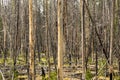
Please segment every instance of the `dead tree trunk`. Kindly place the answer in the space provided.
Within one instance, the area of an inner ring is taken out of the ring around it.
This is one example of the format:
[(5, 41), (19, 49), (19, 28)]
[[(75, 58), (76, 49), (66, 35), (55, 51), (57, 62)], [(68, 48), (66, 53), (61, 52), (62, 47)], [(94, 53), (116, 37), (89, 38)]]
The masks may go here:
[(58, 0), (58, 15), (57, 13), (58, 19), (58, 80), (63, 80), (63, 0)]
[(29, 73), (30, 71), (29, 76), (30, 74), (29, 78), (30, 76), (29, 80), (35, 80), (35, 75), (34, 68), (35, 70), (34, 63), (34, 59), (35, 61), (34, 56), (34, 43), (35, 45), (34, 36), (34, 30), (35, 30), (33, 26), (33, 12), (32, 9), (33, 9), (32, 5), (33, 7), (32, 2), (34, 0), (29, 0), (29, 49), (30, 53), (29, 51), (30, 63), (29, 61), (30, 65), (30, 69)]
[(85, 8), (84, 1), (81, 1), (81, 28), (82, 34), (81, 32), (81, 37), (82, 41), (81, 39), (82, 43), (81, 42), (82, 46), (82, 69), (83, 71), (82, 76), (82, 80), (85, 80), (86, 69), (84, 68), (86, 68), (85, 63), (85, 55), (86, 57), (85, 52), (85, 10), (84, 6)]

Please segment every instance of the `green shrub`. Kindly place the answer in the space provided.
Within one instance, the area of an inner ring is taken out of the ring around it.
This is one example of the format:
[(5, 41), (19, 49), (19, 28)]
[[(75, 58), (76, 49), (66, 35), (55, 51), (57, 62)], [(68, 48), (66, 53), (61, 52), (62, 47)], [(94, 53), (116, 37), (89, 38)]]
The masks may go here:
[(57, 80), (57, 73), (54, 71), (55, 72), (51, 72), (50, 75), (50, 79), (53, 80)]
[(86, 80), (91, 80), (92, 78), (92, 74), (89, 69), (88, 71), (87, 69), (86, 74)]
[(18, 80), (18, 76), (19, 74), (17, 70), (15, 70), (14, 73), (14, 80)]
[[(57, 73), (54, 71), (50, 73), (50, 80), (57, 80)], [(48, 74), (46, 77), (42, 77), (42, 80), (48, 80)]]

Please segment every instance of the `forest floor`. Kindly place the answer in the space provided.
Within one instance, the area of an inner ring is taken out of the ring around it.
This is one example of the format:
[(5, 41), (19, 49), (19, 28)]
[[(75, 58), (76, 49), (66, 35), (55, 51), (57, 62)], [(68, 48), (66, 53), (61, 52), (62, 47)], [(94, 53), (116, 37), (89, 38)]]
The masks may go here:
[[(64, 67), (64, 73), (63, 71), (64, 79), (65, 80), (80, 80), (80, 79), (82, 75), (82, 71), (80, 66), (75, 66), (77, 67), (74, 66), (72, 67)], [(24, 65), (17, 65), (17, 68), (16, 68), (18, 72), (19, 75), (18, 76), (16, 80), (28, 80), (27, 75), (27, 69), (26, 65), (22, 66)], [(12, 76), (11, 73), (12, 73), (10, 68), (12, 67), (10, 66), (0, 66), (0, 68), (4, 75), (5, 79), (6, 80), (11, 80)], [(36, 69), (36, 80), (42, 80), (41, 71), (41, 70), (40, 66), (37, 66)], [(107, 78), (105, 79), (106, 78), (102, 76), (101, 76), (99, 80), (104, 80), (108, 80), (110, 79), (106, 77)], [(54, 74), (55, 70), (53, 66), (51, 66), (52, 68), (51, 67), (51, 72), (53, 72)], [(47, 68), (45, 68), (46, 74), (48, 73)], [(91, 74), (93, 75), (96, 73), (94, 72)], [(53, 73), (53, 77), (56, 77), (54, 75)], [(57, 80), (55, 79), (50, 79), (53, 80)]]
[[(65, 63), (63, 67), (63, 72), (64, 80), (81, 80), (82, 74), (82, 67), (80, 63), (79, 62), (76, 66), (75, 63), (72, 63), (72, 65), (70, 65), (67, 63)], [(19, 57), (19, 59), (17, 61), (16, 68), (15, 66), (17, 73), (16, 71), (15, 76), (17, 76), (16, 79), (13, 80), (28, 80), (27, 75), (27, 70), (28, 68), (23, 58)], [(5, 80), (12, 80), (13, 74), (13, 65), (12, 67), (13, 62), (12, 59), (8, 58), (6, 61), (6, 66), (3, 66), (3, 60), (4, 59), (0, 58), (0, 70), (5, 78)], [(46, 61), (44, 58), (40, 60), (42, 61), (41, 63), (39, 63), (37, 59), (35, 66), (36, 72), (36, 80), (42, 80), (41, 71), (41, 67), (43, 67), (45, 69), (46, 77), (48, 77), (48, 66), (46, 65)], [(88, 66), (88, 70), (89, 70), (86, 75), (87, 75), (87, 79), (85, 80), (95, 80), (93, 79), (95, 76), (95, 63), (90, 64), (92, 63), (90, 62)], [(107, 75), (110, 73), (106, 73), (105, 75), (105, 66), (103, 70), (101, 70), (101, 69), (105, 63), (103, 62), (105, 61), (101, 61), (101, 64), (100, 62), (98, 68), (101, 68), (98, 71), (99, 74), (98, 79), (99, 80), (109, 80), (109, 78), (104, 76), (107, 74)], [(56, 77), (55, 67), (52, 63), (51, 66), (51, 78), (52, 76), (51, 80), (56, 80), (57, 76)], [(118, 76), (118, 71), (117, 68), (114, 68), (114, 71), (115, 75), (117, 75), (117, 76), (114, 76), (114, 80), (120, 80), (120, 77)], [(43, 61), (45, 63), (44, 65), (43, 65)], [(53, 62), (52, 60), (51, 58), (51, 62)], [(1, 77), (3, 76), (1, 76), (0, 77), (1, 79), (0, 80), (2, 79)], [(39, 64), (37, 64), (38, 62)], [(0, 76), (1, 74), (0, 72)]]

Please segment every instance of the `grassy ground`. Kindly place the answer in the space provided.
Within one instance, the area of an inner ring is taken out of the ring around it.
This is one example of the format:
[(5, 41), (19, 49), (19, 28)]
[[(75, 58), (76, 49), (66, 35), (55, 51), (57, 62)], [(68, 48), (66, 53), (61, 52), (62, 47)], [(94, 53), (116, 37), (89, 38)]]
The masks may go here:
[[(63, 74), (64, 76), (64, 80), (80, 80), (80, 77), (82, 73), (81, 64), (79, 64), (76, 66), (73, 62), (71, 66), (70, 67), (67, 61), (64, 65), (64, 70)], [(17, 59), (16, 69), (17, 67), (18, 69), (17, 68), (18, 72), (17, 80), (28, 80), (26, 70), (26, 66), (25, 57), (24, 59), (23, 55), (20, 55)], [(13, 59), (11, 58), (7, 58), (6, 63), (6, 67), (3, 67), (3, 58), (0, 58), (0, 70), (1, 68), (4, 72), (2, 73), (10, 73), (6, 75), (10, 75), (10, 80), (11, 80), (12, 69), (13, 65)], [(42, 57), (41, 60), (41, 62), (38, 61), (38, 59), (36, 59), (36, 72), (37, 70), (36, 75), (36, 80), (42, 80), (42, 77), (40, 73), (41, 69), (41, 66), (44, 67), (48, 68), (46, 57)], [(91, 58), (88, 63), (89, 64), (88, 66), (89, 70), (86, 75), (87, 75), (87, 80), (91, 80), (94, 76), (93, 75), (95, 72), (95, 62), (94, 64), (91, 60)], [(51, 75), (50, 78), (51, 76), (51, 80), (57, 80), (57, 75), (54, 68), (54, 66), (52, 63), (51, 68), (52, 68), (54, 69), (50, 71), (52, 71), (50, 75)], [(103, 68), (98, 76), (99, 79), (97, 80), (109, 80), (109, 78), (103, 76), (105, 76), (104, 74), (105, 70)], [(98, 64), (99, 69), (97, 70), (101, 71), (100, 70), (103, 66), (105, 64), (105, 60), (103, 59), (99, 59)], [(114, 76), (114, 80), (120, 80), (120, 77), (118, 76)], [(50, 58), (50, 60), (53, 64), (53, 58)], [(22, 73), (23, 75), (18, 75), (21, 74), (21, 72), (25, 72), (24, 74)], [(46, 78), (47, 80), (48, 75), (46, 74)], [(47, 70), (46, 71), (47, 74), (48, 73)], [(116, 64), (115, 67), (117, 66)], [(90, 70), (93, 69), (92, 71)], [(1, 75), (0, 77), (1, 79)]]

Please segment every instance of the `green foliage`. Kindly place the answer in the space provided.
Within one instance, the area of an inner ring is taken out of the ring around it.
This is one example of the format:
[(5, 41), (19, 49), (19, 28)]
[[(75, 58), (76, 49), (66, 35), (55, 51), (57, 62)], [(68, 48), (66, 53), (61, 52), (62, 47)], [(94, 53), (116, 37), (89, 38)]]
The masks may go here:
[(86, 80), (91, 80), (92, 78), (92, 74), (89, 69), (88, 71), (87, 69), (86, 74)]
[[(99, 69), (100, 70), (101, 70), (99, 75), (104, 76), (104, 70), (103, 66), (106, 64), (106, 60), (105, 59), (101, 59), (98, 61)], [(102, 70), (100, 69), (103, 68)]]
[(47, 62), (46, 58), (41, 58), (41, 61), (46, 63)]
[(50, 75), (50, 79), (53, 80), (57, 80), (57, 73), (54, 71), (55, 72), (51, 72)]
[(119, 76), (115, 76), (114, 79), (116, 80), (120, 80), (120, 77)]
[(47, 59), (42, 57), (41, 60), (40, 64), (43, 65), (47, 65)]
[(69, 63), (65, 63), (64, 66), (65, 67), (69, 67)]
[(50, 57), (50, 62), (53, 63), (54, 62), (53, 57)]
[(0, 58), (0, 64), (3, 64), (4, 61), (3, 58)]
[[(6, 61), (7, 64), (9, 65), (13, 64), (13, 60), (11, 58), (7, 58)], [(3, 64), (4, 62), (4, 58), (0, 58), (0, 64)]]
[(12, 73), (13, 75), (14, 80), (18, 80), (19, 72), (16, 70), (14, 65), (12, 65), (11, 75)]
[(99, 66), (102, 67), (106, 62), (106, 60), (102, 59), (98, 61)]
[[(50, 73), (50, 80), (57, 80), (57, 73), (54, 71)], [(48, 74), (46, 77), (42, 77), (42, 80), (48, 80)]]
[(42, 77), (42, 80), (46, 80), (46, 78), (44, 77)]
[(26, 60), (23, 54), (20, 54), (17, 59), (17, 63), (23, 65), (27, 64), (26, 63), (26, 61), (24, 60)]
[(11, 64), (9, 65), (13, 64), (13, 60), (11, 58), (7, 58), (6, 62), (8, 63), (6, 64)]
[(89, 58), (88, 62), (89, 64), (93, 63), (92, 60), (92, 58)]
[(18, 76), (19, 74), (17, 70), (15, 70), (14, 73), (14, 80), (18, 80)]
[[(40, 61), (41, 61), (40, 64), (42, 65), (45, 64), (43, 65), (48, 65), (48, 61), (47, 61), (46, 57), (42, 57)], [(50, 63), (54, 63), (54, 62), (53, 58), (50, 58)]]
[(0, 73), (0, 80), (2, 80), (2, 75)]

